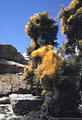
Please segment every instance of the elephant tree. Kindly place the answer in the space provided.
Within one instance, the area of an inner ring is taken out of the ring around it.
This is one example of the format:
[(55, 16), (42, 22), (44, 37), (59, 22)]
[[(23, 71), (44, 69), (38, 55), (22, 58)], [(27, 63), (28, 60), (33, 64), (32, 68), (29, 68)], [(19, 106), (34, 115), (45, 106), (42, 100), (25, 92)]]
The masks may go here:
[[(45, 47), (44, 52), (48, 50), (49, 49), (51, 48), (48, 46), (46, 45), (51, 45), (52, 50), (54, 45), (56, 48), (58, 44), (57, 41), (56, 43), (57, 38), (58, 26), (54, 24), (57, 22), (52, 18), (51, 19), (48, 15), (48, 12), (43, 12), (41, 13), (35, 14), (35, 15), (31, 17), (25, 28), (25, 31), (28, 36), (32, 39), (31, 44), (28, 49), (28, 51), (27, 51), (31, 59), (28, 64), (28, 68), (25, 68), (24, 71), (25, 71), (24, 74), (24, 79), (28, 79), (27, 82), (28, 80), (29, 82), (29, 78), (31, 82), (33, 78), (34, 79), (36, 75), (35, 72), (37, 68), (41, 61), (41, 57), (38, 58), (38, 54), (36, 58), (33, 58), (32, 53), (34, 51), (38, 49), (43, 46), (46, 46), (48, 47)], [(41, 54), (45, 55), (42, 53), (41, 53)]]
[[(76, 73), (73, 79), (74, 79), (74, 83), (77, 89), (76, 91), (77, 95), (79, 95), (79, 91), (82, 90), (81, 86), (82, 88), (82, 61), (81, 63), (82, 59), (82, 0), (72, 0), (72, 1), (69, 6), (70, 7), (68, 7), (64, 9), (62, 5), (62, 9), (58, 15), (58, 18), (61, 18), (62, 34), (65, 34), (67, 38), (67, 39), (63, 44), (63, 48), (62, 48), (65, 52), (66, 54), (70, 54), (71, 57), (73, 53), (73, 56), (75, 56), (75, 61), (70, 61), (69, 62), (73, 63), (72, 64), (72, 68), (73, 66), (74, 62), (75, 64), (74, 70), (73, 70), (72, 70), (71, 66), (69, 67), (71, 68), (70, 70), (66, 69), (68, 70), (65, 70), (68, 71), (71, 75), (70, 71), (71, 70), (74, 71), (75, 69)], [(77, 97), (73, 98), (77, 101), (76, 99), (79, 97), (75, 98)], [(77, 102), (74, 103), (77, 105)], [(65, 71), (65, 74), (67, 73)], [(75, 93), (74, 91), (73, 95)], [(73, 112), (75, 110), (74, 108)], [(68, 58), (67, 61), (68, 62)], [(78, 71), (77, 69), (78, 67)], [(79, 99), (78, 100), (79, 102)]]
[(65, 54), (69, 54), (69, 52), (71, 56), (73, 52), (73, 55), (75, 52), (75, 58), (77, 63), (80, 63), (80, 68), (81, 66), (80, 71), (81, 69), (80, 74), (81, 78), (79, 79), (82, 79), (82, 62), (81, 64), (82, 58), (82, 0), (72, 0), (72, 1), (69, 6), (70, 7), (65, 8), (65, 10), (62, 6), (63, 9), (62, 10), (58, 15), (59, 18), (61, 18), (62, 32), (64, 34), (67, 36), (67, 40), (65, 41), (63, 45), (63, 50), (67, 53)]
[(62, 33), (66, 35), (68, 40), (65, 42), (64, 47), (66, 51), (67, 54), (75, 51), (75, 46), (77, 46), (79, 50), (80, 49), (82, 52), (81, 47), (80, 43), (82, 42), (82, 0), (72, 0), (72, 1), (69, 6), (70, 7), (65, 8), (65, 9), (63, 8), (62, 10), (58, 15), (59, 18), (61, 18), (62, 32)]
[(41, 12), (43, 13), (34, 14), (36, 15), (32, 16), (26, 26), (25, 31), (28, 36), (32, 39), (32, 43), (29, 49), (29, 53), (30, 55), (32, 51), (39, 48), (40, 47), (46, 45), (50, 45), (57, 46), (58, 43), (54, 40), (58, 39), (56, 38), (58, 30), (58, 26), (54, 24), (57, 22), (52, 18), (51, 19), (48, 15), (48, 12)]

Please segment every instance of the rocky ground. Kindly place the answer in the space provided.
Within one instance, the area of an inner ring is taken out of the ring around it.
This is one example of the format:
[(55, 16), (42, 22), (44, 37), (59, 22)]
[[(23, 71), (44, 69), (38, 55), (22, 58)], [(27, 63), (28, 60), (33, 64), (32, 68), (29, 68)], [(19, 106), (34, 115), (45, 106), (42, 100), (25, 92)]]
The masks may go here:
[[(43, 100), (37, 96), (33, 96), (32, 94), (12, 94), (7, 97), (1, 97), (0, 100), (0, 120), (41, 120), (40, 117), (40, 115), (41, 113), (39, 108), (41, 108), (41, 104), (43, 103)], [(62, 119), (51, 117), (52, 116), (48, 116), (48, 120), (77, 120), (81, 118), (74, 118), (76, 119), (72, 118), (60, 118)], [(82, 105), (79, 106), (81, 111), (82, 111)]]
[[(42, 100), (36, 96), (34, 96), (30, 94), (20, 94), (22, 95), (18, 94), (12, 94), (8, 97), (1, 97), (0, 100), (0, 120), (40, 120), (40, 111), (38, 107), (39, 106), (41, 106), (42, 102)], [(49, 116), (49, 119), (47, 120), (54, 120), (56, 119)], [(25, 113), (25, 115), (21, 114), (24, 113)], [(21, 115), (16, 115), (19, 114)], [(22, 102), (22, 106), (21, 104)], [(27, 108), (27, 112), (26, 110)]]

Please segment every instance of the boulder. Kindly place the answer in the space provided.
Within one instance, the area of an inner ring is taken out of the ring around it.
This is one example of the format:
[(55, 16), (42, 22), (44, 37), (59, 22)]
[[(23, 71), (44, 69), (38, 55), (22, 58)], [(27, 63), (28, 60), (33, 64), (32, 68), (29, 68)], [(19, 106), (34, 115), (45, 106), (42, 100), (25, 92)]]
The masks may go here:
[(27, 64), (27, 60), (25, 60), (22, 54), (16, 50), (16, 48), (11, 45), (7, 44), (0, 44), (0, 59), (5, 59), (11, 61), (13, 61), (24, 64)]
[(30, 112), (31, 111), (36, 111), (40, 110), (41, 104), (42, 106), (43, 101), (40, 97), (36, 96), (34, 96), (31, 94), (12, 94), (9, 96), (12, 107), (13, 110), (15, 114), (20, 115), (24, 115)]

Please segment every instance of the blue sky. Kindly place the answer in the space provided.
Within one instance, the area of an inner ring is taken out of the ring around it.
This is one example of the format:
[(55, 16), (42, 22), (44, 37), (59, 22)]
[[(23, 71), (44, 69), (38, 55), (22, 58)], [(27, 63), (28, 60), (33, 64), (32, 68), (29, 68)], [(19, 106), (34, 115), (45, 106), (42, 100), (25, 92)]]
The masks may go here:
[[(64, 7), (68, 6), (70, 4), (71, 0), (0, 0), (0, 44), (11, 44), (16, 47), (18, 51), (22, 53), (26, 52), (26, 48), (30, 45), (31, 40), (26, 36), (25, 31), (25, 26), (29, 20), (30, 16), (32, 16), (36, 13), (42, 12), (45, 11), (49, 11), (49, 16), (54, 18), (56, 17), (58, 13), (61, 9), (60, 5), (63, 4), (64, 4)], [(66, 37), (62, 35), (61, 31), (60, 20), (57, 20), (57, 23), (59, 27), (58, 36), (58, 43), (61, 45), (63, 41), (67, 40), (66, 39)]]

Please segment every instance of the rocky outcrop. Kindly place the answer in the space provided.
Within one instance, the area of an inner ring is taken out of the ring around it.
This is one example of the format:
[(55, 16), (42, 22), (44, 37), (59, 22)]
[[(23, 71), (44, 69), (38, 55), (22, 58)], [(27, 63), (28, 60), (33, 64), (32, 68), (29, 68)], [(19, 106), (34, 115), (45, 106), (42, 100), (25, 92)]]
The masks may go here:
[(6, 45), (2, 44), (0, 44), (0, 59), (5, 59), (11, 61), (13, 61), (24, 64), (27, 64), (27, 60), (24, 59), (23, 55), (19, 52), (17, 52), (16, 48), (11, 45), (7, 44)]
[(27, 85), (25, 80), (23, 80), (24, 67), (26, 64), (26, 67), (29, 59), (27, 60), (24, 59), (23, 55), (20, 54), (22, 53), (17, 52), (16, 48), (11, 45), (4, 45), (0, 44), (0, 96), (7, 95), (11, 93), (25, 93), (23, 92), (27, 93), (27, 88), (26, 84)]
[[(0, 104), (0, 120), (20, 120), (21, 117), (20, 116), (16, 116), (13, 112), (12, 107), (10, 104)], [(22, 120), (22, 119), (21, 118), (21, 120)]]
[(37, 96), (33, 96), (32, 94), (13, 94), (9, 96), (12, 107), (15, 114), (19, 115), (23, 115), (28, 114), (28, 112), (32, 111), (36, 111), (40, 110), (40, 108), (43, 102), (43, 100)]
[(7, 45), (1, 44), (0, 45), (0, 74), (2, 74), (9, 73), (14, 74), (22, 72), (23, 74), (24, 69), (24, 65), (27, 65), (29, 60), (29, 57), (27, 56), (28, 59), (24, 58), (24, 57), (21, 53), (17, 52), (16, 48), (11, 45), (5, 44)]
[(18, 73), (20, 74), (5, 74), (1, 75), (0, 73), (0, 94), (1, 96), (12, 93), (21, 93), (19, 92), (23, 93), (27, 93), (28, 92), (26, 84), (26, 82), (27, 81), (23, 80), (23, 73)]
[[(41, 120), (43, 119), (40, 119), (40, 115), (41, 113), (39, 109), (40, 108), (42, 103), (43, 103), (43, 100), (38, 96), (34, 96), (30, 94), (12, 94), (7, 97), (4, 97), (0, 98), (0, 102), (1, 100), (2, 102), (0, 105), (0, 120)], [(81, 111), (78, 117), (79, 118), (75, 118), (77, 120), (81, 118), (82, 118), (82, 105), (79, 105), (79, 110)], [(59, 120), (59, 119), (49, 116), (48, 115), (48, 120)], [(66, 120), (69, 118), (62, 118), (61, 119), (61, 120), (66, 119)], [(74, 118), (70, 118), (69, 117), (70, 120)], [(4, 100), (4, 104), (3, 102)]]
[[(39, 109), (39, 108), (43, 102), (43, 100), (37, 96), (33, 96), (32, 94), (12, 94), (7, 97), (4, 97), (0, 98), (1, 103), (0, 104), (0, 120), (30, 120), (32, 115), (33, 119), (34, 120), (35, 115), (36, 116), (39, 118), (40, 118), (40, 114), (37, 114)], [(25, 116), (26, 115), (28, 116)]]
[(24, 65), (13, 61), (9, 61), (4, 59), (0, 59), (0, 74), (2, 74), (9, 73), (14, 74), (22, 72), (23, 74), (24, 69)]

